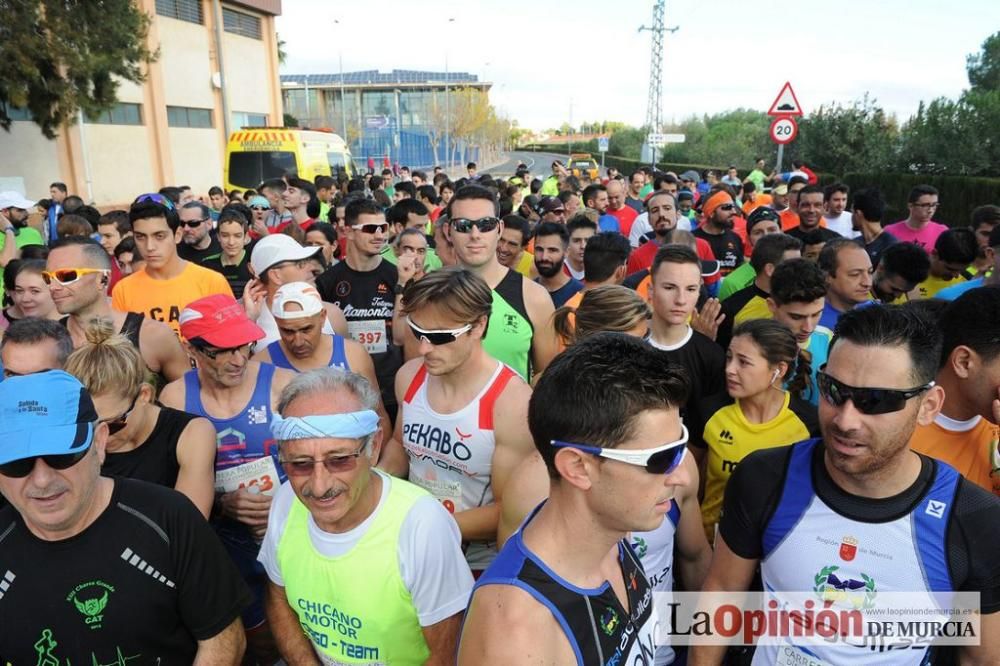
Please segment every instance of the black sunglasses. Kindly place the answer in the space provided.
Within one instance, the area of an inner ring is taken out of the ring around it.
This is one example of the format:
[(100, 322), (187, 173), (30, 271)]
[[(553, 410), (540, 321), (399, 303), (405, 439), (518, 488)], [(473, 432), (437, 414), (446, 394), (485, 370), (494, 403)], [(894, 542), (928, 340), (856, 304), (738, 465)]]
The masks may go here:
[(211, 218), (203, 218), (195, 221), (181, 221), (180, 226), (186, 227), (191, 229), (196, 228)]
[(240, 346), (228, 348), (214, 348), (198, 345), (191, 345), (209, 359), (214, 360), (221, 355), (237, 352), (248, 357), (252, 356), (258, 342), (254, 341)]
[(470, 233), (473, 227), (477, 228), (481, 233), (487, 233), (492, 231), (497, 228), (501, 221), (497, 218), (492, 216), (488, 216), (479, 219), (473, 220), (466, 218), (451, 218), (450, 225), (452, 230), (459, 233)]
[(837, 380), (821, 370), (817, 375), (817, 383), (820, 394), (831, 404), (840, 407), (850, 399), (859, 412), (868, 415), (876, 415), (896, 412), (902, 410), (908, 400), (925, 392), (935, 385), (934, 381), (919, 387), (904, 390), (868, 387), (852, 387)]
[(126, 427), (127, 423), (127, 419), (134, 410), (141, 392), (136, 393), (136, 394), (127, 410), (119, 416), (112, 419), (101, 421), (108, 426), (109, 434), (112, 435), (116, 434)]
[(29, 475), (35, 467), (36, 460), (41, 458), (47, 466), (55, 470), (66, 470), (80, 462), (90, 450), (89, 446), (78, 452), (65, 454), (57, 454), (38, 456), (34, 456), (13, 461), (0, 465), (0, 475), (10, 478), (23, 478)]

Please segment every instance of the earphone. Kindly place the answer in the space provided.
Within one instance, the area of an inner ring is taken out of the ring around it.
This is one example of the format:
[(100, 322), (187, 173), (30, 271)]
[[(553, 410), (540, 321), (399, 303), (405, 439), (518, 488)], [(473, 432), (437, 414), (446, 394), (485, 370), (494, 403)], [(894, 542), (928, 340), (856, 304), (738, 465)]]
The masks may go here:
[(772, 377), (771, 383), (773, 384), (778, 378), (780, 374), (780, 369), (776, 369), (773, 374)]

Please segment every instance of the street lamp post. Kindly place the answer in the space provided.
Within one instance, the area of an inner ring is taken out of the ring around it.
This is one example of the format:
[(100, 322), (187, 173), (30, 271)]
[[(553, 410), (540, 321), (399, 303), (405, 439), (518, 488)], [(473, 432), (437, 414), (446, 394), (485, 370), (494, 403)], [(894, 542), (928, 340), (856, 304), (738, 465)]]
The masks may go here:
[[(342, 137), (349, 147), (350, 143), (348, 134), (346, 110), (346, 98), (342, 55), (342, 38), (338, 40), (339, 49), (338, 56), (340, 77), (341, 107), (342, 124), (341, 128), (344, 136)], [(339, 26), (341, 21), (334, 19), (334, 23)]]
[(448, 18), (446, 23), (445, 48), (445, 104), (446, 108), (445, 119), (445, 148), (447, 156), (446, 159), (446, 172), (450, 170), (452, 162), (452, 155), (450, 143), (450, 110), (449, 69), (448, 52), (450, 32), (447, 28), (454, 23), (455, 18)]

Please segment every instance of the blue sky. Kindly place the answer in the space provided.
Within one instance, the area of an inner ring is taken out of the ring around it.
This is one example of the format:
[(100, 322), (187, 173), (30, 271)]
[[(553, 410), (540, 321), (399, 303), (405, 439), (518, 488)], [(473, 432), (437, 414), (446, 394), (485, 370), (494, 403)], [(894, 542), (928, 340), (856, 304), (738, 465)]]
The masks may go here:
[[(276, 28), (287, 44), (288, 60), (281, 73), (337, 73), (339, 52), (343, 54), (344, 70), (444, 69), (446, 56), (451, 71), (467, 71), (495, 84), (490, 96), (495, 106), (525, 127), (544, 129), (568, 121), (572, 104), (572, 121), (617, 120), (640, 126), (645, 118), (649, 71), (650, 33), (637, 33), (638, 26), (651, 23), (653, 0), (541, 0), (537, 2), (486, 3), (479, 0), (384, 0), (374, 3), (315, 0), (285, 0)], [(1000, 2), (993, 0), (842, 0), (838, 2), (682, 2), (666, 0), (666, 26), (680, 25), (677, 33), (667, 33), (664, 50), (664, 117), (666, 121), (743, 106), (765, 111), (786, 80), (791, 82), (805, 111), (833, 102), (849, 103), (867, 93), (903, 121), (915, 111), (920, 100), (957, 96), (967, 85), (965, 55), (978, 51), (983, 40), (1000, 27)]]

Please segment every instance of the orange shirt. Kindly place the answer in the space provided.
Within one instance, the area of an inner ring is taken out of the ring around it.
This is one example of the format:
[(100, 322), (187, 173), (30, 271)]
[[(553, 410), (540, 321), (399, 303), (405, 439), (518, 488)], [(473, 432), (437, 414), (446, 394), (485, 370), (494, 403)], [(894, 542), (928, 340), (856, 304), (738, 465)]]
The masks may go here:
[(115, 287), (112, 293), (112, 307), (118, 311), (142, 313), (151, 319), (167, 323), (180, 338), (179, 316), (182, 309), (190, 303), (205, 296), (216, 294), (233, 294), (227, 280), (222, 274), (187, 261), (182, 273), (176, 277), (167, 280), (155, 279), (149, 276), (144, 269), (122, 279)]
[(771, 195), (765, 194), (757, 194), (754, 200), (745, 202), (742, 206), (743, 213), (747, 217), (755, 208), (762, 206), (770, 206), (773, 202)]
[(1000, 427), (978, 416), (973, 425), (952, 420), (939, 414), (929, 426), (917, 426), (909, 443), (913, 450), (945, 462), (952, 466), (968, 480), (1000, 497), (1000, 452), (998, 448), (998, 438)]

